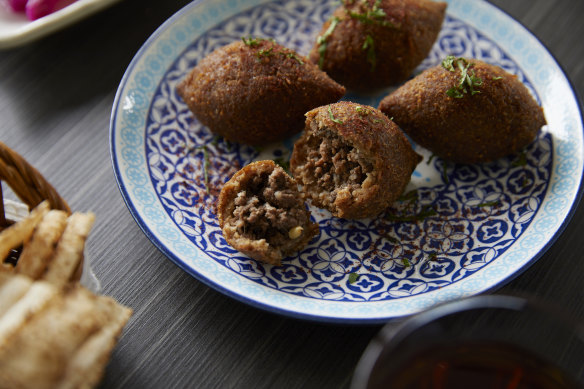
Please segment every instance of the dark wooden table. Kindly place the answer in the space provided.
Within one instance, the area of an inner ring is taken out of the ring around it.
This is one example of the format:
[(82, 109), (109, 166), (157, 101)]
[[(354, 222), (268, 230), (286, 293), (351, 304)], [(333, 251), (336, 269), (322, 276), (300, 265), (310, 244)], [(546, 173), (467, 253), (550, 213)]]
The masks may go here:
[[(347, 387), (362, 351), (381, 327), (333, 325), (298, 320), (280, 316), (251, 307), (215, 291), (182, 271), (154, 247), (137, 225), (124, 204), (113, 175), (109, 152), (108, 130), (110, 114), (117, 87), (128, 64), (141, 45), (160, 24), (186, 4), (188, 0), (126, 0), (73, 26), (23, 47), (0, 51), (0, 139), (24, 156), (52, 182), (75, 210), (93, 210), (98, 216), (87, 250), (104, 291), (135, 310), (108, 368), (102, 384), (104, 388), (235, 387), (305, 388)], [(563, 234), (533, 266), (495, 293), (537, 295), (565, 307), (584, 320), (584, 205), (580, 205)], [(579, 94), (584, 93), (584, 2), (580, 0), (492, 0), (495, 4), (523, 23), (547, 46), (563, 67)]]

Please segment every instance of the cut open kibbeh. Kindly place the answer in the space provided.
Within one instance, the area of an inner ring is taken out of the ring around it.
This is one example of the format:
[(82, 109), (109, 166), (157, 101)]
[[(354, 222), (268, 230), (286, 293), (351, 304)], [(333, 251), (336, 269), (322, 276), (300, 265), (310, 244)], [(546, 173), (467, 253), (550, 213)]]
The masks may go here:
[(252, 162), (240, 170), (226, 183), (220, 193), (217, 210), (220, 227), (227, 242), (237, 250), (259, 261), (279, 266), (283, 258), (304, 248), (314, 236), (318, 234), (318, 225), (312, 222), (302, 194), (298, 190), (298, 186), (295, 180), (271, 160)]
[(347, 219), (357, 219), (377, 216), (399, 197), (410, 180), (411, 175), (421, 158), (412, 148), (407, 139), (395, 123), (375, 108), (350, 102), (341, 102), (317, 108), (307, 113), (305, 130), (295, 144), (290, 163), (292, 173), (313, 205), (329, 210), (335, 216)]

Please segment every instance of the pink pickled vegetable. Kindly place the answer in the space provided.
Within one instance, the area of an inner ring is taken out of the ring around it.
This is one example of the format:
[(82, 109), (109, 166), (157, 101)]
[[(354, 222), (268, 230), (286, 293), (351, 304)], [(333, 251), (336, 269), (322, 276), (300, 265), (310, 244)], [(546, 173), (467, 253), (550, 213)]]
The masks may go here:
[(60, 1), (58, 0), (27, 0), (25, 9), (26, 15), (30, 20), (35, 20), (50, 14), (55, 11), (57, 3)]
[(25, 7), (27, 3), (27, 0), (8, 0), (6, 1), (12, 10), (16, 12), (21, 12), (25, 11)]
[(29, 20), (35, 20), (41, 18), (61, 9), (75, 2), (77, 0), (0, 0), (0, 2), (6, 3), (14, 12), (21, 13), (25, 13)]

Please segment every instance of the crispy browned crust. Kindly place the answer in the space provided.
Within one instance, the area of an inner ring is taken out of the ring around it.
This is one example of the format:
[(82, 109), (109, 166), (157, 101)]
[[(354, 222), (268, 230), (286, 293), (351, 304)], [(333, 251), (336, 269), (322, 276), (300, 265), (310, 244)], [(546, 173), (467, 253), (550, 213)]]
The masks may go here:
[(268, 40), (257, 40), (257, 44), (248, 45), (241, 41), (235, 42), (216, 50), (203, 59), (177, 86), (177, 91), (197, 119), (212, 131), (232, 141), (256, 145), (260, 145), (284, 139), (302, 130), (305, 112), (315, 107), (337, 101), (345, 94), (345, 88), (335, 82), (306, 58), (289, 49)]
[[(283, 258), (295, 252), (299, 251), (306, 246), (319, 231), (318, 225), (310, 220), (309, 210), (305, 210), (307, 220), (307, 224), (303, 226), (303, 231), (301, 236), (293, 241), (294, 245), (285, 250), (271, 245), (264, 239), (252, 239), (240, 234), (234, 224), (233, 215), (235, 208), (234, 202), (239, 192), (243, 190), (251, 178), (265, 172), (271, 173), (275, 169), (283, 169), (270, 160), (253, 162), (247, 165), (240, 170), (225, 184), (220, 193), (218, 201), (217, 212), (220, 227), (226, 240), (232, 247), (246, 255), (259, 261), (275, 265), (280, 265)], [(296, 182), (292, 177), (286, 174), (289, 186), (297, 191), (298, 189)], [(298, 192), (298, 198), (304, 198), (302, 193)]]
[[(327, 209), (335, 216), (347, 219), (357, 219), (376, 216), (400, 197), (409, 181), (414, 170), (421, 158), (413, 149), (399, 127), (381, 112), (375, 108), (350, 102), (342, 101), (337, 103), (317, 108), (307, 113), (306, 125), (302, 136), (295, 144), (290, 163), (292, 173), (314, 205)], [(356, 190), (347, 191), (342, 188), (331, 205), (322, 201), (322, 189), (317, 186), (308, 178), (311, 173), (306, 171), (305, 167), (307, 156), (314, 142), (313, 138), (322, 136), (322, 129), (336, 134), (348, 144), (357, 149), (361, 158), (371, 164), (372, 169), (367, 178)]]
[(451, 72), (439, 65), (427, 70), (382, 100), (379, 107), (386, 115), (393, 117), (395, 122), (416, 142), (444, 159), (461, 163), (475, 163), (491, 161), (517, 152), (533, 141), (539, 131), (546, 123), (543, 111), (524, 85), (516, 77), (495, 66), (474, 59), (469, 61), (475, 64), (469, 69), (484, 81), (478, 88), (479, 93), (458, 98), (449, 97), (446, 92), (460, 81), (460, 71)]
[[(348, 13), (363, 14), (367, 11), (360, 0), (351, 2), (347, 1), (332, 14), (341, 20), (328, 38), (322, 68), (331, 78), (350, 89), (361, 90), (371, 90), (393, 85), (406, 80), (428, 54), (437, 37), (443, 22), (447, 3), (427, 0), (381, 0), (380, 7), (386, 14), (386, 19), (393, 26), (384, 26), (373, 23), (365, 23), (353, 17)], [(375, 67), (367, 59), (367, 51), (363, 48), (368, 34), (373, 38), (375, 50)], [(319, 45), (317, 41), (309, 55), (311, 61), (318, 65), (320, 59)], [(331, 19), (323, 25), (320, 36), (330, 27)], [(374, 0), (368, 0), (370, 8), (374, 4)]]

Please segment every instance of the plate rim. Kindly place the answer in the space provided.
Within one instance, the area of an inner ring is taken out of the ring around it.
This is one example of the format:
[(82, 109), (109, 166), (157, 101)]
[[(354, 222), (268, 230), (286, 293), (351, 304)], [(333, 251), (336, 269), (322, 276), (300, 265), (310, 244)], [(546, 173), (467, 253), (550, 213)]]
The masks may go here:
[[(535, 255), (517, 271), (502, 280), (497, 284), (483, 291), (481, 294), (492, 292), (501, 288), (518, 277), (526, 271), (546, 253), (557, 241), (570, 223), (582, 199), (584, 191), (584, 168), (580, 173), (578, 187), (574, 199), (566, 216), (553, 235), (540, 250), (536, 255)], [(482, 0), (487, 4), (504, 14), (522, 27), (532, 38), (536, 40), (552, 59), (568, 83), (573, 99), (578, 107), (579, 115), (579, 121), (584, 132), (584, 100), (575, 86), (565, 69), (545, 43), (523, 23), (515, 18), (508, 12), (495, 5), (489, 0)]]
[[(0, 31), (0, 49), (9, 49), (24, 45), (58, 30), (66, 27), (112, 5), (121, 0), (79, 0), (53, 13), (33, 21), (26, 19), (26, 23), (21, 24), (11, 30)], [(16, 18), (21, 15), (15, 15)], [(7, 13), (12, 11), (6, 10)]]
[[(390, 316), (370, 317), (355, 317), (324, 315), (306, 313), (259, 301), (232, 290), (219, 283), (209, 279), (188, 265), (174, 254), (148, 227), (145, 221), (132, 202), (125, 184), (122, 180), (120, 169), (117, 159), (116, 146), (114, 137), (117, 117), (122, 96), (128, 85), (128, 80), (146, 50), (167, 30), (168, 26), (192, 8), (210, 2), (207, 0), (196, 0), (181, 8), (157, 28), (134, 55), (121, 80), (115, 96), (110, 119), (109, 137), (110, 155), (115, 179), (125, 204), (139, 227), (156, 248), (182, 270), (206, 285), (226, 295), (256, 308), (298, 319), (336, 324), (353, 324), (360, 325), (381, 324), (393, 319), (401, 318), (412, 315), (425, 309), (414, 312)], [(544, 246), (517, 270), (501, 280), (496, 284), (473, 294), (474, 295), (489, 293), (504, 286), (530, 268), (536, 261), (542, 257), (564, 232), (571, 220), (581, 200), (584, 190), (583, 182), (584, 178), (584, 167), (579, 174), (577, 187), (571, 204), (563, 220), (558, 226)], [(527, 27), (508, 13), (487, 0), (480, 0), (485, 4), (500, 12), (515, 23), (535, 40), (550, 57), (565, 80), (571, 92), (571, 98), (576, 104), (579, 115), (578, 119), (580, 126), (584, 129), (583, 101), (570, 78), (555, 56), (541, 40)], [(345, 304), (360, 304), (363, 302), (356, 302), (346, 301)], [(266, 0), (259, 0), (256, 5), (265, 4)], [(276, 289), (276, 293), (284, 293)]]

